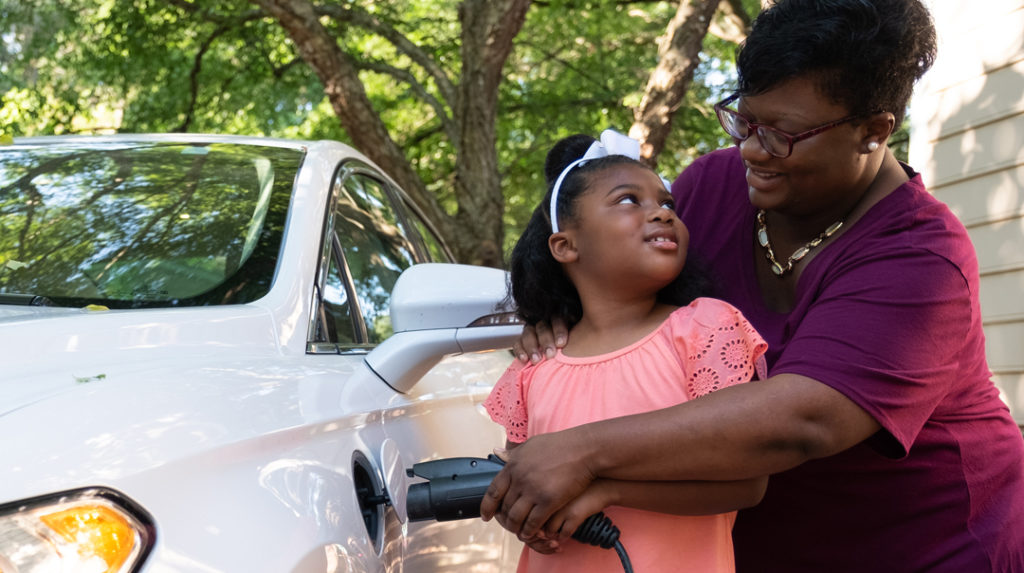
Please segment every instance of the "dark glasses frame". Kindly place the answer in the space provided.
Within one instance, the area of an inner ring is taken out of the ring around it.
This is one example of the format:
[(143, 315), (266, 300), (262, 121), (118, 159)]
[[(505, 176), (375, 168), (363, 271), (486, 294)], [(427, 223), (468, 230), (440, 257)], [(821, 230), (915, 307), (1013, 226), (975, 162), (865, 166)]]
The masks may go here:
[[(754, 122), (736, 110), (726, 107), (741, 96), (738, 92), (731, 95), (714, 106), (715, 112), (724, 131), (738, 143), (744, 141), (756, 133), (760, 145), (769, 154), (779, 158), (785, 158), (791, 155), (794, 143), (807, 139), (835, 127), (862, 117), (863, 114), (851, 115), (796, 134), (791, 134), (765, 124)], [(769, 132), (777, 135), (789, 143), (785, 154), (773, 152), (765, 140)], [(732, 117), (732, 122), (737, 124), (741, 122), (747, 124), (747, 135), (742, 137), (728, 129), (729, 122), (725, 116)]]

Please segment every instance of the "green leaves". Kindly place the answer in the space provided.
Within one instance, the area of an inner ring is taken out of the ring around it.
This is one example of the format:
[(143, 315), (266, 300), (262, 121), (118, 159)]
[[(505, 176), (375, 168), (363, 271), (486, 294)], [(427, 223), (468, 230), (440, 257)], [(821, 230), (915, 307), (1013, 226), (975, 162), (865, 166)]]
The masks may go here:
[[(244, 0), (0, 0), (0, 27), (4, 32), (0, 53), (0, 132), (7, 134), (172, 131), (217, 132), (348, 141), (314, 71), (300, 56), (281, 25)], [(533, 3), (508, 61), (493, 63), (503, 67), (496, 121), (498, 170), (505, 202), (504, 221), (473, 221), (480, 225), (506, 225), (506, 251), (545, 190), (541, 169), (546, 152), (559, 138), (578, 132), (595, 134), (608, 127), (628, 130), (650, 73), (657, 62), (658, 44), (679, 3), (560, 0)], [(462, 81), (462, 31), (458, 0), (350, 0), (315, 4), (320, 22), (360, 71), (359, 78), (380, 119), (430, 193), (449, 216), (464, 208), (455, 197), (458, 142), (455, 87)], [(710, 106), (731, 87), (733, 44), (708, 36), (704, 44), (704, 58), (686, 100), (674, 116), (674, 129), (659, 160), (660, 170), (670, 180), (696, 155), (727, 144)], [(756, 10), (757, 1), (747, 1), (747, 10)]]

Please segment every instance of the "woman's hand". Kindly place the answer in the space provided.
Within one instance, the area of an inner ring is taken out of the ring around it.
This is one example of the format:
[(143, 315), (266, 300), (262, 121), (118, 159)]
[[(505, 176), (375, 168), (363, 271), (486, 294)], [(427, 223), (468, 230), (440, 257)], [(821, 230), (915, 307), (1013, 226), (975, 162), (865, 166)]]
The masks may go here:
[(540, 362), (543, 358), (551, 358), (555, 356), (556, 349), (564, 347), (568, 338), (568, 329), (564, 320), (560, 317), (554, 317), (550, 323), (542, 321), (533, 326), (528, 325), (524, 327), (521, 337), (513, 346), (513, 351), (516, 357), (523, 363), (530, 362), (535, 364)]
[[(535, 538), (552, 515), (584, 492), (595, 477), (586, 463), (586, 436), (577, 427), (569, 430), (535, 436), (509, 452), (506, 465), (493, 480), (481, 502), (481, 516), (485, 521), (494, 518), (504, 527), (524, 540)], [(549, 538), (557, 536), (553, 530)]]

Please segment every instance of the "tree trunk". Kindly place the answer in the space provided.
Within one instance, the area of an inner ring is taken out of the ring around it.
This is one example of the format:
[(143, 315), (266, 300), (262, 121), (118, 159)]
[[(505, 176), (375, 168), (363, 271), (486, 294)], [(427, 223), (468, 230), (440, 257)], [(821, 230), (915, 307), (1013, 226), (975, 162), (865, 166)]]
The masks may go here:
[[(524, 23), (530, 0), (464, 0), (459, 11), (462, 33), (462, 73), (454, 115), (459, 131), (459, 141), (455, 143), (458, 154), (456, 166), (455, 191), (458, 207), (454, 237), (456, 250), (468, 257), (467, 263), (501, 267), (504, 258), (502, 252), (504, 233), (503, 218), (504, 202), (497, 156), (496, 137), (499, 86), (503, 79), (503, 67), (513, 47), (513, 41)], [(468, 232), (475, 227), (476, 233)]]
[(654, 168), (671, 128), (672, 117), (687, 92), (697, 65), (702, 44), (720, 0), (681, 0), (676, 14), (668, 26), (667, 37), (659, 49), (659, 63), (651, 75), (640, 105), (634, 113), (634, 122), (629, 132), (630, 136), (641, 141), (641, 159)]
[(354, 146), (390, 175), (437, 224), (446, 216), (435, 202), (422, 199), (429, 194), (402, 151), (391, 138), (366, 94), (355, 67), (349, 57), (339, 47), (336, 40), (321, 25), (309, 0), (252, 0), (278, 21), (295, 43), (300, 55), (319, 77), (329, 101), (342, 126), (352, 139)]
[(321, 25), (314, 7), (309, 0), (250, 0), (274, 17), (294, 41), (301, 56), (315, 71), (336, 114), (355, 146), (396, 180), (439, 229), (460, 262), (499, 267), (503, 264), (503, 197), (497, 159), (495, 132), (497, 113), (498, 89), (503, 77), (503, 66), (513, 46), (513, 40), (523, 25), (530, 0), (465, 0), (460, 7), (462, 26), (462, 76), (457, 88), (456, 102), (446, 102), (453, 110), (458, 140), (452, 142), (457, 152), (455, 186), (457, 213), (452, 217), (442, 209), (436, 197), (430, 194), (405, 155), (393, 140), (368, 98), (352, 60), (339, 46), (335, 38)]

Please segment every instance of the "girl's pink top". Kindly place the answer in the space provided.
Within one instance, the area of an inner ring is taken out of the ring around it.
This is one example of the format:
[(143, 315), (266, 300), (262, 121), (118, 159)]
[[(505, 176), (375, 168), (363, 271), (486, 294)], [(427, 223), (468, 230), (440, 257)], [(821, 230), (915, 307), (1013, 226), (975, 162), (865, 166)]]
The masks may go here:
[[(755, 373), (765, 378), (764, 353), (768, 346), (737, 309), (718, 299), (702, 298), (673, 312), (659, 328), (627, 347), (599, 356), (571, 357), (559, 352), (555, 358), (530, 366), (515, 362), (498, 381), (484, 406), (494, 420), (505, 427), (509, 441), (522, 442), (534, 435), (556, 431), (595, 421), (669, 407), (725, 387), (749, 381)], [(660, 571), (714, 573), (734, 571), (731, 532), (736, 512), (707, 516), (679, 516), (611, 506), (605, 512), (622, 532), (620, 538), (636, 571)], [(570, 540), (564, 543), (560, 553), (545, 556), (524, 547), (518, 570), (532, 573), (615, 572), (623, 570), (615, 550), (607, 550)], [(664, 456), (682, 455), (686, 452), (664, 452)]]

